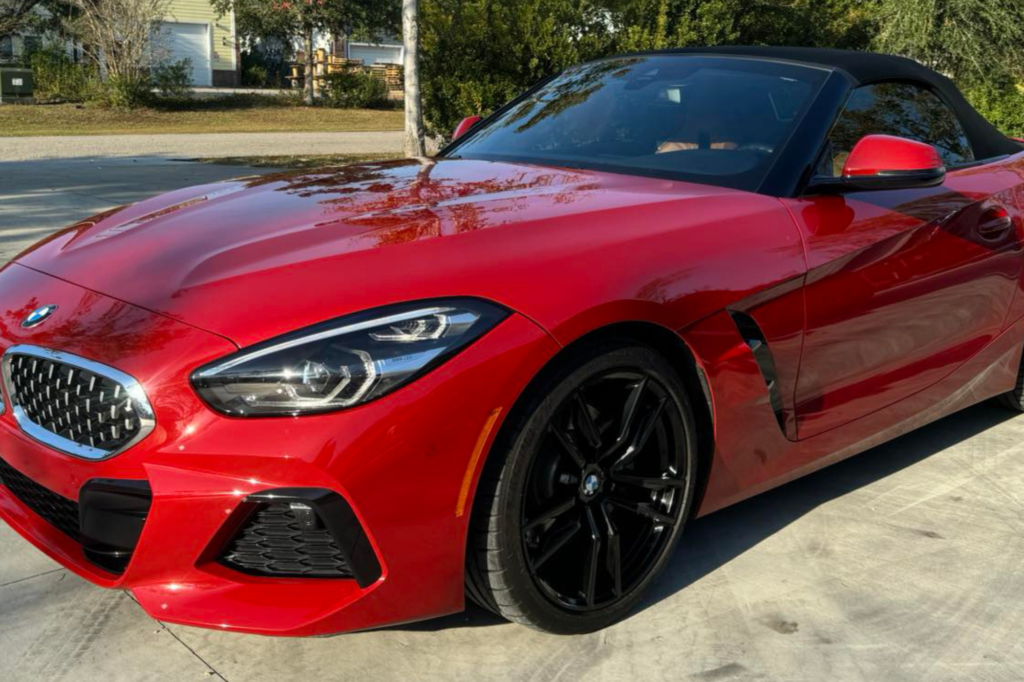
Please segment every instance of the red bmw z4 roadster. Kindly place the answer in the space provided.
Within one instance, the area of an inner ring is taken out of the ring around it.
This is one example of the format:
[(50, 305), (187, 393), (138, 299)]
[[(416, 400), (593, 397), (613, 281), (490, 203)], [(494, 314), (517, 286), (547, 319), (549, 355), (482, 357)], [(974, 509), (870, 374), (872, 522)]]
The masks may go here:
[(1024, 147), (986, 123), (947, 79), (909, 60), (872, 54), (781, 48), (721, 48), (627, 55), (576, 66), (536, 87), (484, 120), (467, 119), (440, 156), (245, 179), (174, 192), (73, 225), (24, 253), (0, 272), (0, 342), (4, 414), (0, 418), (0, 517), (50, 557), (97, 585), (130, 590), (145, 611), (164, 621), (262, 634), (317, 636), (457, 613), (468, 598), (511, 620), (559, 634), (593, 631), (624, 617), (667, 563), (688, 521), (857, 453), (986, 398), (1024, 411), (1024, 252)]

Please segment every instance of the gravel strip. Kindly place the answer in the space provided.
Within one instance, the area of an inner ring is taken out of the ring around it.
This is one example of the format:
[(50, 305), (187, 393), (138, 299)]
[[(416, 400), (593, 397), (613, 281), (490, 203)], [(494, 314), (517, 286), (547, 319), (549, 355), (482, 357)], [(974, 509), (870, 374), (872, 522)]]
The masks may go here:
[(402, 148), (402, 133), (398, 131), (380, 132), (243, 133), (91, 136), (57, 137), (0, 137), (0, 162), (61, 159), (111, 157), (155, 157), (181, 159), (228, 157), (321, 154), (351, 154), (400, 152)]

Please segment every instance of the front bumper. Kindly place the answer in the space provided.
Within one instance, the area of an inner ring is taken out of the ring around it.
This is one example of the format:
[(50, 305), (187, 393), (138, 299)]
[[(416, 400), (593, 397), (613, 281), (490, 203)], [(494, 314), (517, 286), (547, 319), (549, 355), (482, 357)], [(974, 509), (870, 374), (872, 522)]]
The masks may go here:
[[(204, 406), (188, 385), (188, 375), (197, 367), (236, 349), (228, 340), (16, 265), (0, 271), (0, 352), (17, 343), (31, 343), (89, 358), (124, 371), (142, 382), (156, 413), (156, 428), (144, 440), (118, 456), (102, 461), (77, 460), (30, 439), (8, 412), (0, 417), (0, 458), (38, 484), (70, 500), (78, 500), (83, 484), (95, 479), (146, 481), (153, 498), (143, 530), (125, 571), (119, 575), (103, 570), (87, 558), (80, 544), (51, 525), (0, 485), (0, 516), (31, 543), (80, 576), (102, 587), (129, 589), (149, 615), (167, 622), (272, 635), (318, 635), (417, 620), (455, 612), (463, 608), (465, 538), (473, 493), (485, 453), (504, 416), (530, 379), (558, 348), (554, 341), (533, 323), (516, 314), (436, 371), (379, 401), (339, 413), (298, 418), (238, 419), (221, 416)], [(355, 580), (253, 576), (229, 569), (216, 560), (234, 528), (230, 522), (249, 496), (280, 488), (314, 488), (336, 492), (349, 504), (380, 564), (380, 579), (362, 587)], [(24, 331), (19, 319), (40, 302), (59, 305), (53, 321)]]

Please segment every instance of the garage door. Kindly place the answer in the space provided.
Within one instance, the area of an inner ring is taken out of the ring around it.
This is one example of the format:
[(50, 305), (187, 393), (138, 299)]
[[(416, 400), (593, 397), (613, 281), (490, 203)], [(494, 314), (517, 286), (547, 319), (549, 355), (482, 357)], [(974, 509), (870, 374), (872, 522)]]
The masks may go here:
[(363, 60), (364, 64), (368, 66), (376, 64), (401, 64), (401, 48), (392, 46), (356, 45), (349, 45), (349, 58), (359, 60)]
[(210, 52), (210, 41), (208, 35), (208, 26), (204, 24), (172, 23), (163, 23), (162, 31), (166, 49), (171, 61), (178, 61), (186, 58), (191, 60), (193, 71), (193, 86), (210, 86), (212, 82), (212, 74)]

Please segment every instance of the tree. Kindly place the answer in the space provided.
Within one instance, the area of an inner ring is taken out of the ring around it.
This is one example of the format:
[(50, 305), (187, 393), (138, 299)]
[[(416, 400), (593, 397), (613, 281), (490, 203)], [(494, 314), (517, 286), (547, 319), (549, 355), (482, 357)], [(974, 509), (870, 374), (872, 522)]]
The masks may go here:
[(994, 82), (1005, 88), (1024, 80), (1024, 4), (1019, 0), (881, 0), (879, 15), (880, 30), (876, 42), (878, 49), (912, 58), (951, 77), (964, 87)]
[(305, 55), (305, 99), (307, 104), (313, 104), (315, 97), (314, 83), (315, 71), (314, 38), (317, 33), (350, 34), (355, 30), (380, 31), (394, 31), (397, 27), (397, 4), (388, 0), (212, 0), (213, 6), (222, 16), (234, 10), (237, 34), (241, 37), (253, 41), (275, 38), (285, 42), (301, 37)]
[(880, 0), (421, 0), (422, 65), (424, 114), (431, 132), (447, 136), (463, 116), (489, 113), (534, 83), (574, 63), (613, 53), (696, 45), (751, 44), (821, 45), (862, 49), (868, 46), (875, 30), (875, 7)]
[(148, 94), (150, 85), (149, 70), (157, 62), (156, 51), (152, 49), (153, 27), (167, 15), (170, 0), (68, 0), (77, 13), (71, 24), (74, 33), (80, 38), (89, 56), (99, 67), (109, 87), (113, 103), (122, 106), (132, 107), (141, 103)]
[(418, 0), (403, 0), (402, 12), (404, 53), (404, 83), (405, 133), (404, 151), (407, 157), (425, 157), (424, 136), (419, 78), (419, 25)]
[(603, 9), (586, 0), (422, 0), (420, 8), (421, 68), (424, 115), (428, 129), (434, 134), (447, 138), (464, 116), (487, 114), (535, 82), (570, 65), (607, 52), (609, 28)]
[(0, 36), (18, 32), (31, 20), (34, 10), (41, 0), (0, 0)]
[(875, 29), (876, 0), (596, 0), (608, 10), (614, 28), (613, 48), (618, 51), (727, 44), (814, 46), (860, 49), (867, 47)]

